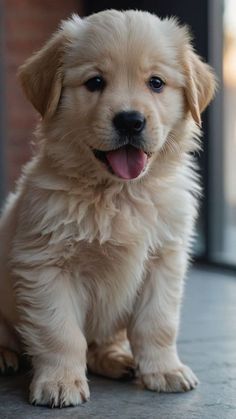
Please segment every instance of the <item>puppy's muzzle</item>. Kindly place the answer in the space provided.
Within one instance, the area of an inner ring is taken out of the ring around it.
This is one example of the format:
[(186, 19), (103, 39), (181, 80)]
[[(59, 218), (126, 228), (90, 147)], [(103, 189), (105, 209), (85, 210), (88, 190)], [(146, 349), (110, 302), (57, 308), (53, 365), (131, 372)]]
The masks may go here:
[(118, 134), (114, 139), (112, 149), (106, 151), (98, 150), (93, 150), (95, 157), (102, 162), (109, 171), (111, 173), (117, 177), (128, 180), (136, 178), (145, 170), (149, 156), (145, 148), (145, 141), (142, 134), (146, 123), (145, 117), (140, 113), (136, 111), (123, 111), (116, 114), (113, 119), (112, 122)]

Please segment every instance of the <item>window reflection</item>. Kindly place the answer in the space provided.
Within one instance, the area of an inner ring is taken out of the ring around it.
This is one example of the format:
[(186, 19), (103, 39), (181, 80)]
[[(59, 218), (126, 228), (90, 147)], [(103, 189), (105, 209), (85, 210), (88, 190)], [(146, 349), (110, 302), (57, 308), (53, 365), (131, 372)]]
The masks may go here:
[(224, 17), (224, 40), (223, 63), (224, 100), (224, 133), (223, 137), (224, 157), (224, 188), (225, 210), (224, 240), (223, 247), (223, 260), (236, 264), (236, 0), (225, 0)]

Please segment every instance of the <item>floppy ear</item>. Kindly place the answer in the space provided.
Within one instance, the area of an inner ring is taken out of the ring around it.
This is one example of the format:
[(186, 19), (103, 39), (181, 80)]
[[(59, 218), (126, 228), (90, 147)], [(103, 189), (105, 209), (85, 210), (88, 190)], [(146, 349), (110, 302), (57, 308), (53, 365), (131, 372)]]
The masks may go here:
[(185, 94), (187, 101), (188, 107), (190, 111), (193, 118), (198, 125), (201, 126), (201, 114), (206, 107), (213, 98), (216, 87), (216, 82), (211, 67), (202, 61), (198, 55), (191, 50), (187, 49), (185, 57), (185, 66), (184, 64), (186, 80)]
[(41, 50), (37, 52), (31, 57), (20, 67), (18, 72), (24, 92), (38, 112), (44, 117), (49, 117), (53, 115), (57, 108), (61, 94), (62, 82), (62, 67), (63, 41), (63, 37), (62, 33), (58, 32), (51, 38)]

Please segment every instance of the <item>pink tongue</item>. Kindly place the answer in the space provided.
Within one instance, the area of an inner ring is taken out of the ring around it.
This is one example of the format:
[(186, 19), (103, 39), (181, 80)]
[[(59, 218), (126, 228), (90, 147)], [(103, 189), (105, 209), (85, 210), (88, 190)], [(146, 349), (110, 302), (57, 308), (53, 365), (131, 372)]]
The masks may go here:
[(131, 146), (125, 146), (116, 150), (110, 151), (106, 153), (107, 159), (114, 173), (121, 178), (126, 179), (132, 179), (137, 177), (141, 173), (144, 168), (146, 164), (147, 159), (147, 155), (141, 150)]

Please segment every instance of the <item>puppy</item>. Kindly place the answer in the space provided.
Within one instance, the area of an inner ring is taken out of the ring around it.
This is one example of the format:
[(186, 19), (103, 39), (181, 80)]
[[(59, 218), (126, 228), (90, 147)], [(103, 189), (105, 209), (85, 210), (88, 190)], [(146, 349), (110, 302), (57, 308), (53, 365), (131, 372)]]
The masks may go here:
[(38, 152), (24, 168), (15, 193), (10, 195), (3, 211), (0, 227), (0, 340), (1, 350), (0, 365), (17, 367), (17, 354), (24, 350), (32, 359), (34, 373), (30, 389), (30, 400), (33, 404), (56, 406), (76, 405), (90, 398), (86, 376), (86, 364), (92, 372), (117, 379), (134, 369), (144, 387), (159, 392), (181, 392), (193, 389), (197, 384), (197, 379), (189, 367), (182, 364), (177, 353), (176, 342), (183, 285), (193, 234), (194, 221), (197, 214), (198, 178), (195, 173), (192, 153), (199, 148), (200, 115), (212, 98), (215, 86), (212, 70), (193, 51), (188, 30), (178, 25), (174, 18), (162, 20), (148, 12), (108, 10), (81, 20), (77, 15), (62, 23), (59, 30), (40, 51), (35, 54), (20, 68), (19, 75), (25, 94), (42, 117), (37, 130)]

